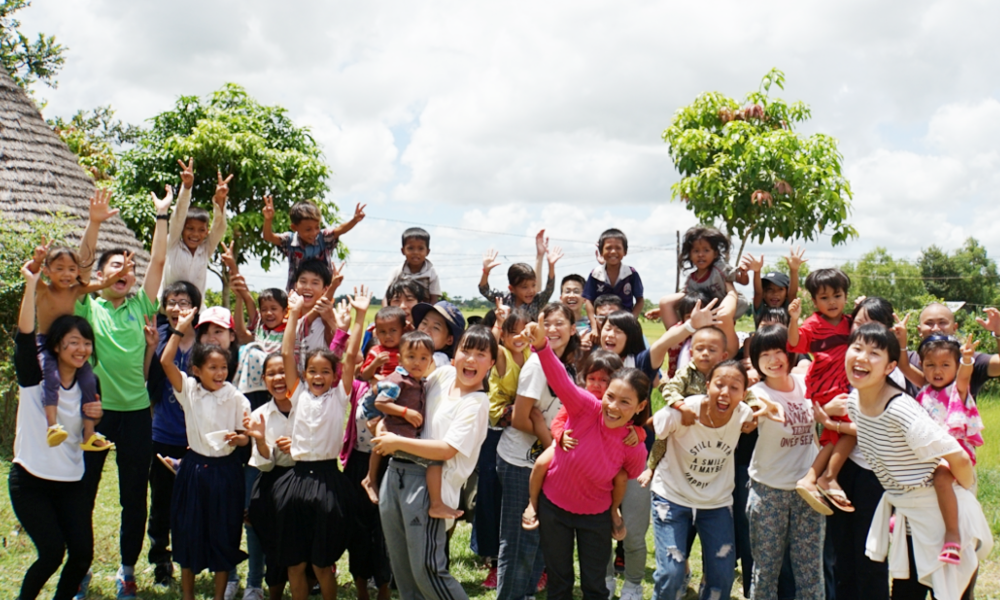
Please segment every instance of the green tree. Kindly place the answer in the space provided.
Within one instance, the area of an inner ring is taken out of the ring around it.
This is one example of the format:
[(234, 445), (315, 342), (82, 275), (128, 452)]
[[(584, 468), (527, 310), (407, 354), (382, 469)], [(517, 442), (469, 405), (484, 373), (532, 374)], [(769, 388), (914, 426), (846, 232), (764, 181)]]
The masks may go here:
[(57, 88), (56, 76), (64, 65), (67, 48), (56, 42), (55, 37), (39, 33), (34, 42), (19, 30), (21, 23), (13, 15), (22, 9), (30, 6), (30, 0), (4, 0), (0, 6), (0, 61), (3, 67), (17, 84), (30, 93), (32, 84), (39, 81), (52, 88)]
[(914, 303), (916, 299), (927, 294), (919, 267), (906, 261), (894, 259), (885, 248), (878, 247), (863, 256), (857, 263), (848, 262), (840, 268), (852, 279), (851, 296), (876, 296), (889, 300), (898, 312), (920, 307)]
[(937, 246), (932, 246), (924, 250), (919, 261), (920, 271), (924, 278), (927, 291), (935, 296), (952, 301), (962, 301), (978, 306), (995, 304), (998, 299), (1000, 278), (998, 274), (996, 261), (988, 257), (986, 249), (974, 238), (969, 237), (962, 246), (950, 255)]
[(773, 68), (762, 80), (758, 90), (750, 93), (740, 102), (716, 92), (703, 93), (691, 104), (676, 110), (671, 125), (661, 135), (669, 147), (672, 160), (682, 179), (672, 186), (672, 198), (683, 200), (702, 223), (723, 222), (727, 233), (740, 241), (738, 259), (749, 238), (762, 243), (768, 238), (816, 240), (822, 233), (830, 233), (832, 244), (837, 245), (857, 236), (856, 229), (845, 222), (850, 211), (851, 189), (841, 170), (842, 158), (834, 138), (820, 133), (805, 138), (794, 131), (794, 126), (811, 118), (810, 108), (801, 102), (789, 103), (769, 96), (772, 85), (783, 89), (784, 73)]
[(115, 110), (108, 105), (89, 110), (80, 110), (68, 120), (58, 117), (46, 120), (48, 124), (78, 157), (78, 161), (97, 183), (108, 182), (114, 177), (117, 165), (116, 151), (124, 144), (135, 142), (138, 128), (114, 118)]
[(192, 204), (211, 210), (210, 201), (217, 183), (217, 172), (235, 175), (229, 185), (228, 208), (230, 236), (235, 240), (235, 253), (238, 263), (243, 264), (250, 257), (258, 257), (265, 269), (281, 258), (277, 248), (261, 238), (263, 198), (269, 194), (274, 195), (275, 231), (286, 231), (288, 227), (288, 209), (298, 201), (315, 200), (328, 222), (337, 223), (337, 207), (321, 198), (329, 190), (326, 180), (330, 173), (318, 145), (307, 128), (295, 126), (283, 107), (261, 105), (241, 87), (231, 83), (206, 97), (181, 96), (172, 109), (150, 118), (150, 125), (133, 131), (133, 146), (119, 154), (114, 186), (116, 206), (121, 207), (121, 216), (141, 241), (150, 246), (155, 217), (148, 197), (151, 190), (162, 195), (165, 184), (179, 185), (177, 159), (194, 158), (195, 180), (192, 192)]

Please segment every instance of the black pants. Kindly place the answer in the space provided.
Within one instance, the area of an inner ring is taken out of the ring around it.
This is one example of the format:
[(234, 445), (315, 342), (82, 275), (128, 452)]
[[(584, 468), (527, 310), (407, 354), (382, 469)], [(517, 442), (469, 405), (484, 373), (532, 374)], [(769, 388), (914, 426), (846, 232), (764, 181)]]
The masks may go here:
[[(921, 584), (918, 578), (911, 537), (907, 535), (906, 539), (908, 554), (910, 578), (905, 580), (892, 579), (892, 600), (925, 600), (930, 592), (933, 599), (932, 589)], [(962, 600), (974, 600), (974, 588), (978, 574), (978, 570), (973, 576), (968, 586), (961, 596)]]
[[(135, 411), (121, 411), (105, 410), (103, 416), (95, 429), (117, 445), (115, 453), (119, 477), (119, 500), (121, 507), (120, 544), (121, 564), (133, 567), (137, 562), (143, 545), (147, 512), (147, 490), (152, 442), (151, 411), (146, 408)], [(83, 481), (87, 492), (88, 508), (92, 511), (100, 483), (103, 467), (109, 452), (85, 452), (86, 473)]]
[[(356, 517), (359, 522), (359, 543), (355, 551), (349, 553), (349, 570), (353, 579), (362, 579), (375, 578), (376, 584), (380, 586), (389, 582), (391, 575), (388, 555), (382, 530), (378, 505), (372, 504), (361, 486), (361, 482), (368, 474), (370, 453), (361, 452), (355, 449), (350, 454), (344, 469), (345, 474), (355, 490), (358, 500), (356, 508)], [(388, 468), (389, 460), (386, 456), (380, 463), (380, 482)]]
[(606, 569), (611, 557), (611, 521), (610, 510), (594, 515), (578, 515), (557, 507), (542, 492), (540, 496), (538, 514), (541, 551), (544, 557), (548, 579), (547, 595), (550, 600), (571, 600), (573, 596), (574, 572), (573, 557), (575, 544), (578, 552), (583, 598), (587, 600), (608, 600), (609, 591), (605, 582)]
[(64, 482), (42, 479), (32, 475), (20, 465), (15, 463), (11, 467), (9, 474), (9, 492), (14, 513), (36, 547), (38, 557), (25, 574), (18, 598), (24, 600), (33, 600), (66, 558), (54, 596), (56, 600), (68, 600), (76, 594), (80, 583), (90, 567), (93, 555), (93, 535), (90, 505), (83, 482)]
[(186, 446), (176, 446), (153, 441), (149, 473), (150, 504), (147, 531), (150, 542), (148, 561), (153, 565), (171, 562), (170, 537), (171, 500), (176, 476), (160, 462), (156, 455), (159, 454), (180, 460), (187, 452)]
[(875, 511), (885, 491), (873, 472), (859, 466), (851, 460), (847, 460), (839, 474), (838, 481), (855, 508), (855, 512), (847, 513), (837, 510), (828, 518), (827, 527), (828, 535), (834, 546), (837, 559), (835, 569), (836, 594), (838, 598), (864, 598), (874, 600), (886, 600), (890, 599), (889, 586), (888, 563), (871, 561), (865, 554), (865, 544)]

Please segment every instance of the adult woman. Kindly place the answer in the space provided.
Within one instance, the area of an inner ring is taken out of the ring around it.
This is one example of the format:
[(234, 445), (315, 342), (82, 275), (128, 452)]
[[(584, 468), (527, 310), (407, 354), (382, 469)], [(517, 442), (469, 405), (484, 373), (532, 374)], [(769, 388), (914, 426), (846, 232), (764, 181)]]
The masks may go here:
[[(529, 482), (532, 465), (540, 452), (551, 445), (552, 439), (548, 429), (562, 404), (549, 385), (537, 355), (532, 355), (521, 368), (512, 416), (512, 425), (503, 432), (497, 448), (497, 467), (502, 493), (497, 591), (497, 600), (520, 600), (534, 595), (544, 564), (539, 547), (539, 534), (537, 530), (524, 530), (521, 524), (522, 513), (529, 500)], [(553, 302), (543, 308), (540, 315), (545, 324), (545, 334), (553, 352), (565, 366), (572, 365), (579, 343), (572, 312), (564, 304)]]
[(572, 430), (579, 444), (571, 453), (557, 447), (539, 498), (538, 517), (541, 544), (549, 574), (548, 597), (558, 600), (571, 598), (574, 580), (573, 555), (576, 541), (580, 564), (581, 586), (584, 598), (607, 598), (608, 590), (601, 577), (610, 557), (610, 540), (612, 525), (610, 510), (613, 479), (623, 469), (632, 480), (642, 472), (646, 454), (643, 446), (627, 446), (623, 441), (634, 419), (641, 423), (648, 418), (649, 379), (639, 369), (623, 368), (614, 373), (602, 400), (598, 401), (589, 391), (578, 388), (563, 368), (552, 348), (548, 325), (543, 314), (538, 324), (528, 324), (524, 334), (531, 342), (550, 386), (565, 403), (568, 413), (567, 430)]
[[(431, 460), (443, 461), (442, 480), (442, 498), (448, 506), (457, 506), (461, 487), (476, 466), (480, 447), (485, 439), (488, 425), (489, 401), (483, 389), (483, 382), (496, 359), (497, 351), (496, 341), (484, 326), (472, 326), (456, 344), (455, 366), (439, 367), (427, 378), (425, 390), (426, 400), (424, 428), (420, 439), (404, 438), (387, 432), (373, 439), (373, 450), (387, 456), (400, 451)], [(463, 589), (448, 571), (446, 554), (448, 521), (428, 517), (429, 497), (427, 492), (425, 467), (405, 459), (393, 457), (383, 478), (379, 496), (379, 509), (383, 531), (400, 597), (404, 600), (419, 598), (468, 598)]]
[(654, 577), (654, 598), (676, 598), (683, 585), (689, 532), (694, 525), (701, 540), (704, 576), (702, 598), (717, 597), (731, 589), (735, 570), (735, 535), (731, 508), (735, 477), (733, 452), (744, 424), (753, 420), (753, 412), (742, 400), (746, 394), (747, 375), (740, 361), (728, 360), (717, 364), (709, 374), (708, 395), (688, 397), (684, 402), (697, 413), (699, 419), (691, 426), (683, 426), (680, 411), (670, 408), (662, 408), (653, 417), (657, 439), (668, 439), (667, 452), (657, 467), (651, 484), (656, 562)]
[[(886, 491), (876, 510), (867, 545), (868, 555), (875, 560), (884, 560), (888, 554), (890, 573), (908, 572), (908, 579), (893, 578), (892, 598), (923, 598), (930, 590), (938, 600), (953, 600), (965, 595), (981, 560), (989, 554), (993, 543), (989, 526), (975, 497), (968, 490), (975, 481), (974, 469), (968, 456), (954, 438), (936, 424), (918, 403), (893, 384), (888, 376), (895, 367), (900, 348), (896, 337), (882, 325), (869, 323), (851, 333), (845, 363), (849, 382), (854, 389), (848, 400), (848, 412), (858, 435), (858, 446)], [(941, 563), (938, 557), (944, 535), (944, 524), (933, 487), (933, 474), (942, 459), (946, 460), (960, 487), (954, 488), (959, 506), (962, 547), (960, 564)], [(889, 534), (889, 518), (894, 507), (896, 518), (894, 531)], [(887, 548), (892, 537), (892, 550)]]
[[(88, 322), (83, 318), (69, 315), (56, 319), (50, 327), (46, 344), (50, 352), (56, 356), (61, 384), (59, 391), (58, 420), (70, 435), (63, 443), (53, 448), (48, 447), (44, 434), (47, 424), (42, 402), (42, 375), (34, 335), (35, 307), (34, 297), (39, 277), (25, 266), (21, 271), (26, 280), (16, 336), (15, 367), (19, 388), (19, 399), (13, 462), (9, 475), (9, 489), (12, 507), (23, 528), (36, 546), (38, 558), (26, 571), (18, 598), (33, 600), (67, 556), (54, 597), (58, 600), (67, 600), (73, 597), (89, 568), (93, 554), (93, 535), (89, 495), (82, 482), (85, 470), (81, 446), (83, 426), (81, 407), (82, 394), (76, 380), (76, 372), (93, 354), (94, 334)], [(100, 405), (88, 404), (87, 416), (94, 419), (101, 418)]]

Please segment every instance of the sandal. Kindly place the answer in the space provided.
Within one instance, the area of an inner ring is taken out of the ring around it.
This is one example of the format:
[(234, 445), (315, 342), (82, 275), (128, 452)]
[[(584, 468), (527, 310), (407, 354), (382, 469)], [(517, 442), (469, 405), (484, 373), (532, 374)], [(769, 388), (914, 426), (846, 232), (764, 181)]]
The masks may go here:
[(957, 543), (945, 543), (942, 548), (942, 550), (938, 557), (939, 561), (950, 564), (957, 565), (961, 563), (961, 545)]
[[(107, 441), (106, 437), (99, 433), (93, 433), (87, 441), (80, 444), (80, 448), (86, 451), (107, 451), (114, 447), (113, 443)], [(95, 445), (99, 441), (103, 441), (105, 445)]]
[(537, 529), (539, 525), (536, 512), (533, 506), (529, 503), (522, 515), (522, 528), (529, 531)]
[(801, 496), (812, 509), (825, 516), (829, 516), (833, 514), (833, 510), (824, 500), (822, 495), (817, 491), (811, 491), (801, 485), (797, 485), (795, 489), (797, 493)]
[(177, 459), (170, 457), (157, 453), (157, 458), (170, 472), (176, 476), (177, 472), (180, 467), (181, 459)]
[(55, 425), (49, 426), (47, 430), (47, 442), (49, 447), (55, 447), (59, 445), (67, 439), (68, 434), (60, 423)]
[(852, 513), (856, 511), (852, 504), (848, 499), (846, 495), (842, 490), (834, 489), (827, 489), (817, 486), (817, 490), (837, 508), (842, 511), (848, 513)]

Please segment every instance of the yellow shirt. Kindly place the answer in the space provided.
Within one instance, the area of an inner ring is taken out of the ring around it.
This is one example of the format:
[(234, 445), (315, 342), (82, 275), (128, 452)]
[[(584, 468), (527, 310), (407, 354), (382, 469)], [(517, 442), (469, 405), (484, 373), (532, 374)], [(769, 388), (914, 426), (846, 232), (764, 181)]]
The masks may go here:
[[(521, 368), (515, 361), (513, 355), (508, 349), (501, 345), (498, 350), (503, 353), (506, 364), (506, 371), (501, 377), (495, 367), (491, 370), (488, 381), (490, 408), (490, 425), (496, 428), (507, 407), (513, 404), (516, 396)], [(523, 351), (523, 360), (526, 361), (530, 356), (530, 347), (526, 346)]]

